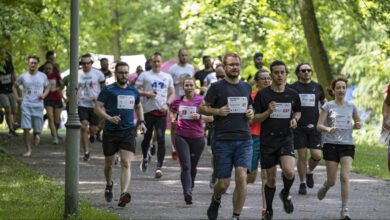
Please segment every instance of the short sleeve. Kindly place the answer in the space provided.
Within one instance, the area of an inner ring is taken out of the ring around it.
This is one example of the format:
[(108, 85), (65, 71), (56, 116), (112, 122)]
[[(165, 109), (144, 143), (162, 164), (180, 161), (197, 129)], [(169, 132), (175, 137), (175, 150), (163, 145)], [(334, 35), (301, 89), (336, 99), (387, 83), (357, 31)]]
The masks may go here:
[(171, 111), (175, 113), (177, 112), (180, 104), (181, 99), (180, 101), (180, 99), (176, 99), (171, 105)]
[(104, 87), (101, 92), (100, 92), (97, 100), (100, 102), (105, 103), (107, 102), (108, 98), (108, 92), (107, 87)]
[(45, 75), (47, 74), (43, 74), (44, 82), (44, 86), (48, 86), (49, 85), (49, 81), (47, 76)]
[(105, 78), (104, 74), (100, 71), (99, 72), (99, 82), (101, 83), (105, 82)]
[(301, 104), (300, 99), (298, 94), (296, 93), (294, 96), (294, 100), (293, 111), (296, 112), (301, 112)]
[(217, 87), (216, 89), (217, 83), (212, 83), (214, 84), (211, 84), (204, 98), (205, 101), (209, 103), (211, 104), (209, 105), (214, 105), (215, 103), (216, 97), (216, 93)]
[(146, 72), (142, 73), (138, 76), (136, 80), (135, 85), (143, 85), (143, 80), (145, 73)]
[(23, 75), (24, 74), (21, 75), (15, 80), (15, 84), (19, 85), (18, 86), (23, 84), (23, 76), (22, 78)]
[(321, 109), (326, 112), (329, 112), (329, 107), (330, 109), (329, 102), (326, 102), (325, 104), (321, 106)]
[(135, 89), (136, 99), (135, 100), (135, 104), (139, 104), (140, 102), (140, 95), (138, 91), (138, 90)]
[(170, 88), (174, 87), (173, 83), (173, 79), (172, 76), (168, 75), (169, 78), (168, 83), (168, 88)]
[(323, 88), (320, 84), (319, 87), (320, 91), (319, 100), (321, 101), (325, 99), (326, 98), (325, 95)]
[(258, 92), (255, 97), (254, 100), (253, 106), (255, 110), (255, 113), (261, 113), (265, 111), (265, 110), (262, 109), (261, 102), (261, 96), (260, 92)]

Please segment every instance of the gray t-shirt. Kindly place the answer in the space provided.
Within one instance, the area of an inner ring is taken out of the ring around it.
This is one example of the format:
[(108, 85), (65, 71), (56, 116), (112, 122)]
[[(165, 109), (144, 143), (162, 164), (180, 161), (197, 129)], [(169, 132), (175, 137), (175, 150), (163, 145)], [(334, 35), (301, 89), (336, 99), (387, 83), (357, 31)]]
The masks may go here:
[(330, 133), (324, 132), (322, 137), (323, 143), (353, 145), (354, 141), (352, 136), (353, 122), (353, 114), (358, 111), (355, 106), (352, 102), (345, 102), (345, 104), (341, 106), (336, 104), (333, 100), (324, 104), (321, 109), (327, 112), (328, 114), (324, 125), (330, 127), (335, 127), (337, 128), (335, 133)]

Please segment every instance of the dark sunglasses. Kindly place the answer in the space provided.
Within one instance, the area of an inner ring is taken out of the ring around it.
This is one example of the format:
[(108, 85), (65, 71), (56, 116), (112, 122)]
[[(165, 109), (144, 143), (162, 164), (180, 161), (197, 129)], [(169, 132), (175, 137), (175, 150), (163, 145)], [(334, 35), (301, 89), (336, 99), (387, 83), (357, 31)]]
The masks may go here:
[(83, 65), (92, 64), (92, 62), (80, 62), (80, 65)]
[(310, 69), (301, 69), (300, 71), (304, 73), (304, 72), (308, 72), (309, 73), (313, 71)]
[(258, 79), (263, 80), (271, 80), (271, 77), (261, 77)]

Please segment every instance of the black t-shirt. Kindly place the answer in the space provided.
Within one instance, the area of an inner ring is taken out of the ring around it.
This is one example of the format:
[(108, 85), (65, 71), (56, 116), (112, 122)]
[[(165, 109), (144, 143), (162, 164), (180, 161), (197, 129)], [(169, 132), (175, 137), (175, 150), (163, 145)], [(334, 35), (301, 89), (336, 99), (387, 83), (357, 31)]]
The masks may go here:
[(304, 127), (311, 126), (308, 128), (314, 128), (318, 121), (319, 115), (319, 109), (318, 102), (325, 99), (324, 91), (321, 85), (312, 81), (308, 84), (304, 84), (298, 81), (291, 85), (299, 94), (301, 105), (301, 117), (298, 123), (298, 127)]
[(12, 75), (14, 71), (14, 68), (12, 63), (10, 60), (6, 60), (0, 67), (0, 93), (12, 93), (12, 88), (13, 84)]
[(205, 69), (201, 70), (195, 73), (194, 77), (195, 79), (200, 81), (200, 86), (203, 86), (204, 84), (204, 80), (208, 74), (213, 72), (215, 70), (210, 69), (212, 70), (208, 70)]
[[(204, 100), (209, 103), (212, 108), (220, 108), (228, 104), (228, 99), (233, 101), (241, 98), (246, 99), (247, 103), (246, 109), (250, 105), (252, 105), (251, 92), (251, 86), (245, 82), (240, 81), (238, 84), (230, 84), (225, 80), (221, 80), (211, 84), (204, 99)], [(215, 136), (216, 140), (246, 140), (251, 139), (250, 131), (249, 126), (249, 121), (245, 114), (247, 113), (231, 113), (226, 116), (214, 116), (215, 132)]]
[(277, 109), (266, 119), (261, 123), (261, 144), (272, 145), (272, 138), (287, 138), (292, 137), (292, 131), (290, 128), (290, 122), (292, 118), (294, 112), (300, 112), (300, 102), (299, 98), (298, 93), (289, 87), (285, 87), (285, 91), (281, 93), (274, 92), (270, 86), (261, 90), (256, 96), (254, 102), (255, 113), (261, 113), (265, 112), (268, 108), (270, 102), (275, 101), (277, 104)]

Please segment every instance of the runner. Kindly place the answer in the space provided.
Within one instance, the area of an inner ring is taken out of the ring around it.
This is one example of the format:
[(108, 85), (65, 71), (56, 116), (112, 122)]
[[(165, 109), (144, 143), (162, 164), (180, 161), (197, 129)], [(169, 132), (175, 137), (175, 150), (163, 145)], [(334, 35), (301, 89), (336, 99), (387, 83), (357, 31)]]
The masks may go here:
[[(324, 199), (328, 190), (335, 185), (338, 167), (340, 163), (340, 166), (341, 198), (342, 202), (340, 215), (342, 219), (351, 219), (348, 207), (349, 189), (349, 175), (355, 152), (355, 147), (352, 135), (352, 129), (361, 129), (361, 124), (360, 117), (354, 104), (344, 100), (346, 94), (347, 84), (347, 80), (343, 78), (338, 78), (332, 81), (329, 92), (335, 99), (326, 103), (322, 106), (317, 126), (317, 130), (323, 133), (323, 154), (326, 166), (327, 178), (323, 185), (319, 190), (317, 194), (318, 199), (320, 200)], [(351, 123), (353, 119), (354, 124)]]
[(255, 117), (253, 121), (261, 121), (260, 147), (261, 163), (261, 168), (265, 170), (267, 179), (264, 189), (264, 194), (266, 202), (266, 212), (262, 219), (268, 220), (273, 218), (273, 209), (272, 205), (274, 196), (276, 189), (276, 177), (277, 169), (276, 165), (280, 163), (282, 171), (282, 177), (284, 188), (280, 191), (279, 196), (282, 201), (285, 212), (289, 214), (294, 211), (290, 190), (294, 180), (294, 168), (295, 164), (293, 140), (293, 133), (292, 129), (295, 129), (299, 120), (301, 114), (299, 97), (296, 91), (286, 87), (286, 83), (288, 72), (286, 65), (281, 61), (277, 60), (270, 65), (272, 84), (268, 87), (261, 90), (255, 98), (254, 106), (256, 111)]
[(388, 145), (388, 168), (390, 172), (390, 85), (389, 83), (387, 90), (387, 94), (383, 104), (382, 111), (383, 118), (382, 127), (382, 132), (381, 136), (382, 144), (384, 144)]
[[(321, 102), (322, 106), (326, 101), (326, 100), (322, 86), (312, 80), (312, 69), (309, 63), (301, 62), (296, 66), (295, 73), (299, 80), (290, 86), (299, 93), (301, 105), (301, 118), (299, 121), (298, 126), (294, 131), (294, 147), (298, 154), (297, 168), (299, 176), (301, 182), (299, 188), (299, 194), (303, 195), (307, 194), (307, 187), (313, 188), (314, 184), (313, 171), (316, 167), (321, 159), (321, 134), (315, 128), (318, 121), (319, 113), (319, 108), (318, 103)], [(307, 155), (307, 149), (309, 149), (311, 157), (308, 162)]]
[(202, 120), (206, 122), (210, 122), (214, 119), (210, 116), (204, 116), (199, 113), (199, 106), (203, 100), (203, 96), (195, 94), (196, 85), (195, 84), (195, 79), (191, 78), (185, 78), (183, 81), (183, 87), (185, 92), (184, 96), (178, 98), (172, 103), (171, 108), (172, 117), (171, 122), (177, 125), (176, 135), (175, 133), (176, 149), (178, 153), (181, 169), (181, 181), (183, 189), (184, 199), (187, 205), (192, 204), (192, 192), (195, 185), (195, 179), (197, 171), (197, 165), (205, 145), (204, 130)]
[(118, 206), (125, 207), (131, 200), (131, 196), (128, 191), (131, 175), (131, 162), (134, 156), (136, 144), (136, 127), (133, 120), (134, 111), (136, 112), (138, 120), (137, 125), (144, 133), (146, 129), (143, 118), (143, 112), (138, 91), (133, 87), (128, 84), (129, 67), (127, 63), (123, 62), (118, 62), (115, 67), (116, 83), (111, 84), (103, 89), (99, 95), (97, 100), (95, 109), (98, 115), (106, 120), (103, 135), (103, 149), (105, 160), (104, 172), (106, 181), (105, 198), (106, 202), (111, 202), (113, 198), (113, 193), (112, 191), (114, 183), (112, 179), (112, 169), (115, 158), (115, 154), (119, 152), (121, 159), (121, 176), (120, 178), (121, 192)]
[(246, 180), (247, 176), (247, 172), (251, 165), (252, 151), (252, 140), (250, 135), (249, 122), (253, 117), (251, 93), (251, 86), (245, 82), (239, 80), (241, 60), (237, 54), (233, 53), (227, 53), (224, 58), (224, 63), (226, 74), (225, 78), (212, 84), (208, 90), (205, 98), (201, 105), (201, 114), (214, 116), (215, 122), (215, 143), (213, 147), (214, 170), (217, 181), (214, 187), (214, 192), (207, 213), (208, 219), (217, 219), (222, 196), (229, 187), (233, 165), (235, 168), (235, 187), (233, 195), (233, 219), (239, 219), (239, 217), (245, 202), (247, 193), (247, 185)]

